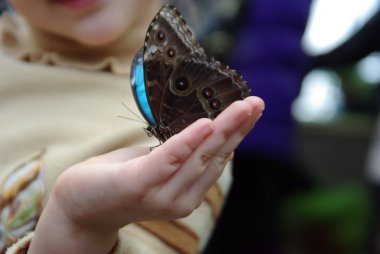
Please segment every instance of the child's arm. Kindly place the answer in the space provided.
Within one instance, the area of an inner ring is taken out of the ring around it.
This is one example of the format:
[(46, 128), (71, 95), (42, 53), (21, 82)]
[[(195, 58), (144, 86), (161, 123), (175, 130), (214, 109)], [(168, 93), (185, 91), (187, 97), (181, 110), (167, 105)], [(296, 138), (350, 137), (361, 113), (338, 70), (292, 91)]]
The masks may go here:
[(47, 204), (39, 221), (28, 254), (81, 253), (109, 253), (117, 239), (117, 233), (120, 228), (130, 223), (143, 220), (160, 220), (175, 219), (187, 216), (201, 203), (206, 192), (217, 180), (234, 150), (247, 133), (251, 130), (261, 114), (264, 107), (263, 101), (255, 97), (249, 97), (243, 101), (235, 102), (214, 120), (202, 119), (193, 124), (151, 152), (147, 149), (125, 148), (108, 154), (93, 158), (72, 167), (63, 173), (58, 179), (50, 199)]

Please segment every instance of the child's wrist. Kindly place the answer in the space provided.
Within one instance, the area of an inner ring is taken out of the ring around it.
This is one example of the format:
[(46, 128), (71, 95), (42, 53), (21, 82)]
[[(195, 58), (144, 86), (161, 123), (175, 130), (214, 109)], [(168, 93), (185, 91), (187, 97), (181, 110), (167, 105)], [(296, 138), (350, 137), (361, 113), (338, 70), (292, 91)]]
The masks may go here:
[(80, 253), (108, 253), (111, 251), (117, 240), (117, 234), (118, 230), (103, 230), (99, 228), (97, 229), (85, 223), (79, 223), (69, 218), (60, 207), (53, 196), (47, 203), (39, 221), (28, 253), (31, 254), (36, 253), (40, 254), (49, 253), (73, 253), (71, 254)]

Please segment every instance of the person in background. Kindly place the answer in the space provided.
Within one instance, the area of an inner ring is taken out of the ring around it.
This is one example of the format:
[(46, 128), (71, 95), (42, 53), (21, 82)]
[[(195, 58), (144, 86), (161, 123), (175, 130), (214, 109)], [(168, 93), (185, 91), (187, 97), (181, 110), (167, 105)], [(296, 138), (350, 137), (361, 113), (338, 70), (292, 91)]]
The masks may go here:
[(312, 186), (313, 182), (309, 177), (306, 170), (299, 166), (295, 153), (296, 131), (295, 121), (291, 114), (291, 105), (299, 93), (302, 80), (310, 65), (309, 58), (303, 51), (301, 43), (309, 15), (311, 0), (304, 1), (292, 0), (281, 1), (271, 0), (246, 1), (239, 23), (234, 29), (235, 41), (234, 50), (228, 61), (232, 68), (238, 69), (251, 85), (251, 93), (266, 99), (266, 114), (257, 125), (254, 135), (249, 135), (239, 146), (235, 155), (234, 166), (234, 180), (230, 194), (220, 221), (205, 253), (283, 253), (282, 244), (280, 215), (282, 202), (294, 191), (300, 191)]
[(115, 116), (126, 114), (121, 102), (133, 111), (138, 112), (131, 91), (129, 77), (132, 59), (143, 43), (149, 24), (163, 3), (157, 0), (9, 0), (14, 12), (2, 14), (0, 22), (0, 252), (37, 254), (78, 253), (197, 253), (203, 250), (218, 217), (231, 180), (230, 167), (224, 169), (237, 145), (253, 127), (264, 109), (264, 102), (259, 97), (250, 97), (234, 103), (214, 120), (201, 119), (150, 152), (150, 147), (157, 145), (157, 140), (147, 137), (140, 123), (123, 120)]

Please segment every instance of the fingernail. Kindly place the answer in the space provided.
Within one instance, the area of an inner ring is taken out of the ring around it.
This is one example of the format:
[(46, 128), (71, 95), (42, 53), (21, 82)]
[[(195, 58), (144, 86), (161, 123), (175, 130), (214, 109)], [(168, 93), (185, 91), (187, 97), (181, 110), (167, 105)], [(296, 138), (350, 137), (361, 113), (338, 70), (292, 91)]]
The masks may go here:
[(251, 110), (247, 111), (247, 114), (249, 117), (252, 116), (253, 112), (252, 108)]

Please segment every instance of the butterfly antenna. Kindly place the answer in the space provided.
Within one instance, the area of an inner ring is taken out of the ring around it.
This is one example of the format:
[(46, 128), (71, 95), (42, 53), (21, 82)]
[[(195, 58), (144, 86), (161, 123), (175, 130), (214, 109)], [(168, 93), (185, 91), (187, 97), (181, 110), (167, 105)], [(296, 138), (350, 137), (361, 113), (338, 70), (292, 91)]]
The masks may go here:
[(135, 122), (141, 123), (145, 125), (147, 123), (138, 119), (135, 119), (123, 116), (117, 116), (117, 117), (125, 119), (134, 121)]
[[(126, 104), (122, 102), (122, 105), (132, 114), (142, 122), (146, 124), (147, 124), (145, 120), (143, 119), (129, 108)], [(130, 120), (134, 120), (136, 121), (138, 120), (132, 119)], [(125, 118), (124, 116), (123, 118)]]

